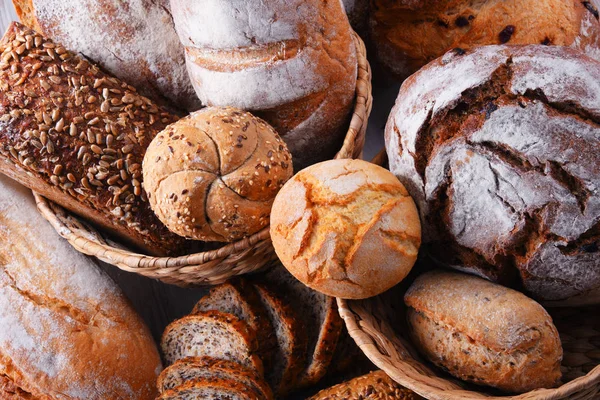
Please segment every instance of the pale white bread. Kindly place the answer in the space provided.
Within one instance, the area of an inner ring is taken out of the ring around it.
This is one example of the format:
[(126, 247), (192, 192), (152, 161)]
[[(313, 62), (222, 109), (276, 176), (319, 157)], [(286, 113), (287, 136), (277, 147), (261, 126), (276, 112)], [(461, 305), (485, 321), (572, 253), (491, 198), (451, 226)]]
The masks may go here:
[(232, 106), (252, 111), (272, 125), (287, 143), (293, 155), (295, 168), (299, 169), (318, 160), (331, 158), (341, 145), (354, 97), (357, 73), (357, 60), (350, 27), (340, 1), (293, 0), (284, 2), (272, 0), (231, 1), (209, 0), (200, 1), (172, 0), (173, 17), (179, 36), (186, 49), (186, 58), (189, 72), (196, 91), (204, 104), (218, 106)]
[(56, 399), (60, 398), (89, 399), (123, 398), (132, 399), (152, 399), (155, 395), (155, 380), (161, 370), (160, 358), (149, 332), (113, 282), (93, 263), (60, 238), (52, 228), (37, 212), (31, 192), (4, 177), (0, 177), (0, 380), (7, 384), (0, 384), (0, 398), (17, 392), (17, 398)]
[(13, 0), (17, 13), (24, 24), (62, 44), (69, 49), (83, 54), (100, 65), (107, 71), (134, 86), (144, 94), (155, 99), (165, 98), (177, 107), (192, 111), (201, 107), (200, 103), (194, 91), (187, 73), (183, 46), (179, 42), (170, 13), (168, 0), (130, 0), (126, 2), (115, 0), (98, 1), (94, 0)]

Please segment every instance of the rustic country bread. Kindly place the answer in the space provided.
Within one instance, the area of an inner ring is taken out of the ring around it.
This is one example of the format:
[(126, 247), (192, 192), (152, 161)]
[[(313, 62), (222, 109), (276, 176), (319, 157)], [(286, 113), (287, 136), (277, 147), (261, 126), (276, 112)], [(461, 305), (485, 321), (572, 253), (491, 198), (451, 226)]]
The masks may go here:
[(188, 381), (203, 378), (209, 379), (212, 378), (236, 381), (246, 386), (257, 396), (269, 400), (274, 398), (270, 388), (256, 372), (232, 361), (215, 359), (208, 357), (190, 357), (179, 360), (164, 370), (160, 375), (157, 381), (157, 387), (160, 393), (167, 391), (183, 384)]
[(191, 111), (200, 108), (200, 102), (195, 94), (186, 70), (184, 50), (178, 39), (169, 9), (169, 0), (130, 0), (126, 2), (115, 0), (96, 1), (92, 0), (12, 0), (21, 22), (45, 36), (62, 44), (70, 50), (80, 53), (100, 65), (105, 71), (133, 85), (143, 94), (157, 100), (165, 100), (177, 107)]
[(283, 301), (273, 289), (264, 284), (256, 283), (255, 287), (268, 314), (275, 331), (275, 335), (278, 343), (271, 370), (266, 373), (266, 379), (277, 396), (284, 396), (297, 387), (300, 372), (305, 368), (307, 362), (306, 355), (306, 338), (304, 328), (301, 324), (295, 311), (291, 305)]
[(265, 398), (257, 395), (247, 386), (235, 380), (230, 379), (208, 378), (198, 378), (187, 382), (175, 388), (162, 393), (157, 400), (196, 400), (200, 399), (205, 400), (268, 400)]
[(144, 185), (152, 208), (163, 223), (173, 232), (185, 237), (198, 240), (227, 242), (237, 240), (255, 233), (268, 225), (271, 206), (277, 192), (293, 173), (291, 157), (284, 142), (268, 124), (246, 112), (228, 107), (224, 108), (210, 107), (193, 113), (168, 127), (155, 138), (149, 146), (143, 162)]
[(267, 273), (258, 277), (259, 280), (268, 282), (272, 288), (276, 288), (278, 294), (294, 308), (302, 326), (303, 333), (307, 338), (307, 365), (298, 377), (297, 387), (305, 387), (314, 385), (325, 375), (330, 366), (343, 324), (338, 312), (335, 299), (309, 288), (290, 274), (279, 262), (278, 262), (271, 266)]
[(351, 380), (331, 387), (323, 390), (307, 400), (405, 400), (421, 400), (422, 398), (413, 392), (401, 386), (395, 382), (381, 370), (379, 370)]
[(30, 188), (151, 254), (160, 254), (179, 251), (184, 241), (169, 232), (153, 214), (141, 185), (142, 177), (141, 164), (145, 150), (154, 136), (177, 118), (138, 94), (133, 88), (101, 71), (94, 65), (17, 23), (12, 23), (0, 44), (0, 171)]
[(528, 292), (535, 298), (545, 300), (563, 300), (579, 295), (582, 301), (591, 300), (600, 290), (600, 253), (597, 248), (600, 235), (600, 103), (600, 64), (572, 49), (550, 46), (492, 46), (469, 51), (451, 51), (408, 79), (402, 87), (386, 128), (386, 145), (391, 170), (404, 184), (417, 203), (423, 226), (425, 250), (439, 262), (509, 284), (518, 276)]
[(360, 160), (331, 160), (310, 167), (297, 174), (282, 188), (273, 205), (270, 230), (275, 250), (283, 264), (294, 276), (308, 286), (330, 296), (354, 299), (371, 297), (383, 292), (400, 282), (410, 271), (416, 260), (421, 238), (419, 217), (414, 203), (404, 187), (390, 172), (379, 166)]
[(37, 211), (31, 192), (8, 178), (0, 176), (0, 399), (79, 399), (86, 400), (114, 398), (150, 400), (156, 396), (155, 381), (161, 370), (159, 354), (148, 330), (114, 283), (91, 260), (77, 252), (67, 243), (63, 241)]
[(210, 311), (194, 315), (189, 315), (175, 321), (165, 328), (161, 342), (161, 347), (164, 359), (168, 365), (187, 357), (197, 357), (204, 356), (236, 362), (245, 367), (256, 371), (259, 375), (263, 375), (263, 365), (257, 354), (257, 338), (245, 322), (240, 320), (233, 315), (216, 311)]
[(195, 306), (191, 314), (199, 314), (203, 312), (215, 310), (231, 314), (246, 322), (253, 331), (258, 339), (259, 354), (266, 370), (270, 370), (274, 351), (277, 345), (277, 341), (274, 333), (274, 329), (257, 293), (254, 287), (243, 279), (238, 278), (212, 288), (209, 294), (203, 297)]
[(551, 388), (559, 383), (561, 376), (560, 367), (563, 353), (559, 336), (550, 316), (539, 304), (520, 293), (474, 276), (454, 272), (434, 271), (418, 277), (406, 293), (404, 299), (408, 309), (407, 315), (410, 334), (416, 347), (431, 361), (456, 377), (481, 385), (486, 385), (510, 392), (521, 393), (540, 388)]
[(341, 147), (348, 126), (354, 98), (357, 74), (357, 58), (350, 27), (340, 1), (298, 0), (279, 1), (275, 0), (237, 0), (227, 1), (209, 0), (200, 2), (189, 0), (171, 0), (176, 29), (185, 48), (188, 68), (195, 89), (203, 104), (214, 106), (232, 106), (250, 111), (270, 123), (287, 143), (294, 158), (294, 166), (297, 170), (316, 162), (332, 158)]
[(521, 45), (534, 44), (568, 46), (584, 51), (591, 57), (600, 61), (600, 15), (598, 9), (600, 2), (596, 0), (585, 1), (577, 0), (543, 0), (539, 1), (515, 0), (470, 1), (464, 0), (431, 0), (425, 1), (403, 0), (371, 0), (370, 32), (379, 60), (390, 70), (403, 80), (429, 62), (454, 48), (468, 49), (475, 46), (499, 44)]

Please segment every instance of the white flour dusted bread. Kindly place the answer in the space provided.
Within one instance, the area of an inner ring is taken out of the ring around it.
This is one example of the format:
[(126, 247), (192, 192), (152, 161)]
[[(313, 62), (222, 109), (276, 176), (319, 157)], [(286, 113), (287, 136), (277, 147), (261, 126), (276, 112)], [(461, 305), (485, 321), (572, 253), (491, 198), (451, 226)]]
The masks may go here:
[(204, 104), (214, 106), (232, 106), (251, 111), (271, 124), (287, 143), (293, 156), (295, 170), (331, 157), (341, 148), (350, 115), (355, 91), (357, 71), (357, 60), (349, 23), (340, 1), (294, 0), (281, 1), (271, 0), (172, 0), (171, 6), (177, 32), (186, 49), (186, 58), (191, 79), (197, 93)]
[(17, 13), (24, 24), (47, 37), (61, 43), (68, 49), (82, 53), (87, 57), (101, 65), (103, 69), (135, 86), (141, 93), (154, 99), (166, 99), (178, 108), (193, 110), (200, 108), (200, 103), (194, 91), (186, 71), (184, 51), (177, 37), (170, 12), (168, 0), (102, 0), (13, 0)]
[(439, 261), (497, 281), (511, 282), (513, 277), (519, 277), (527, 291), (537, 299), (562, 301), (575, 298), (579, 302), (598, 302), (600, 298), (600, 139), (600, 64), (573, 49), (551, 46), (490, 46), (469, 51), (453, 50), (408, 79), (402, 87), (386, 128), (386, 144), (391, 170), (405, 185), (419, 206), (424, 234), (424, 249)]
[(104, 399), (113, 398), (149, 400), (155, 397), (155, 381), (161, 370), (160, 358), (148, 330), (130, 307), (114, 283), (91, 261), (71, 248), (37, 212), (31, 192), (4, 177), (0, 177), (0, 399)]

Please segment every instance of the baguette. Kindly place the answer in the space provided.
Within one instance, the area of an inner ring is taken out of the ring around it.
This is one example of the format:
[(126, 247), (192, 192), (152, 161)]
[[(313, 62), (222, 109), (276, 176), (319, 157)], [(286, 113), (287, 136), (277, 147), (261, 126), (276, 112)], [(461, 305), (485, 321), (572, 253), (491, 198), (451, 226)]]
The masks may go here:
[(185, 240), (169, 232), (152, 212), (142, 185), (141, 163), (146, 149), (153, 137), (177, 118), (146, 98), (137, 94), (134, 88), (106, 74), (94, 65), (18, 23), (12, 23), (0, 44), (0, 171), (24, 185), (152, 255), (179, 252)]

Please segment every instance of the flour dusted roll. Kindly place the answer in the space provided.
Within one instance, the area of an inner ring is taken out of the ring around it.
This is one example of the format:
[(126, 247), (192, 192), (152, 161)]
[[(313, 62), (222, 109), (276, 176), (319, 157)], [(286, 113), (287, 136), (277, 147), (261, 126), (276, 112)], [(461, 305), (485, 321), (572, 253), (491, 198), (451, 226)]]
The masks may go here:
[(315, 162), (332, 157), (342, 145), (354, 98), (357, 70), (356, 52), (351, 35), (351, 29), (340, 1), (292, 0), (288, 1), (236, 0), (229, 1), (213, 0), (173, 0), (171, 4), (175, 24), (181, 41), (185, 46), (188, 69), (197, 93), (204, 104), (215, 106), (232, 106), (251, 111), (271, 124), (288, 144), (294, 158), (294, 166), (297, 170)]
[(150, 334), (113, 282), (90, 260), (76, 251), (56, 234), (51, 226), (37, 211), (31, 192), (5, 177), (0, 177), (0, 399), (68, 399), (96, 400), (112, 398), (139, 400), (150, 400), (156, 396), (155, 381), (161, 370), (160, 358)]

